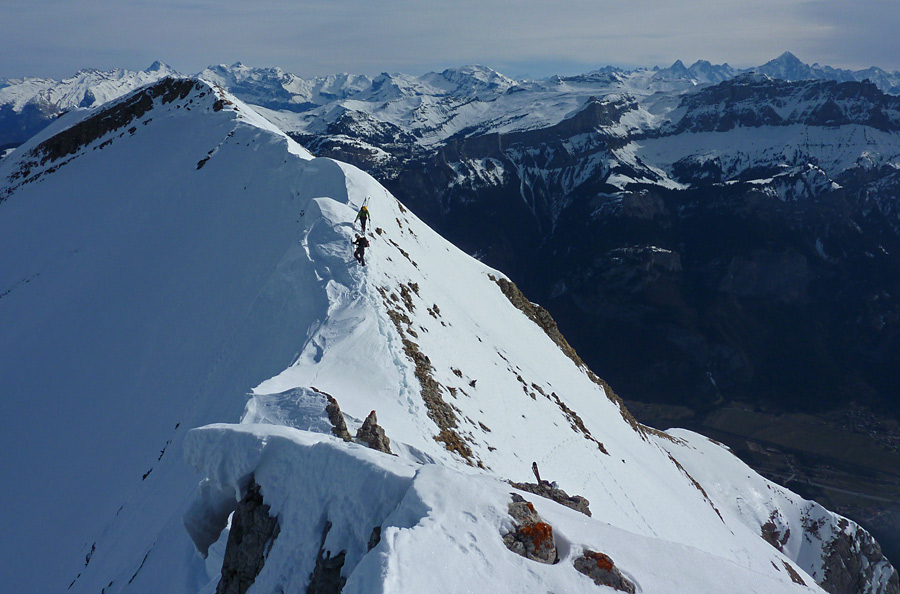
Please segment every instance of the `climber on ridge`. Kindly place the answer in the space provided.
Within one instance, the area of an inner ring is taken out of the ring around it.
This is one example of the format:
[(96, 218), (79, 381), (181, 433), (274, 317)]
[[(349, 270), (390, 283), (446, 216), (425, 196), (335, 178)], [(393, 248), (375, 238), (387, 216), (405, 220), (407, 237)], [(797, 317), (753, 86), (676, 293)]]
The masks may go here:
[(365, 236), (361, 236), (358, 234), (356, 234), (356, 239), (350, 242), (357, 247), (354, 252), (354, 257), (360, 265), (365, 266), (364, 256), (365, 248), (369, 247), (369, 243)]
[(369, 212), (365, 203), (360, 209), (354, 221), (359, 220), (361, 225), (362, 234), (365, 235), (366, 228), (369, 217)]

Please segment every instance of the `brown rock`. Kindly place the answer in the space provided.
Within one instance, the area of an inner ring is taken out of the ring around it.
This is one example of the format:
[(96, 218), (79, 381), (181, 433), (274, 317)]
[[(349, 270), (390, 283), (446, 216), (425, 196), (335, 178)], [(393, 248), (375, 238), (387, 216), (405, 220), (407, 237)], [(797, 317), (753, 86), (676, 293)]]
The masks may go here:
[(635, 585), (623, 576), (610, 557), (602, 553), (589, 550), (585, 550), (583, 555), (577, 558), (574, 562), (575, 569), (591, 578), (594, 583), (600, 586), (607, 586), (630, 594), (634, 594), (636, 590)]
[(390, 449), (390, 440), (386, 436), (384, 429), (377, 424), (377, 418), (374, 409), (369, 414), (360, 428), (357, 433), (356, 438), (364, 443), (369, 447), (385, 453), (394, 454)]
[(503, 542), (510, 550), (526, 558), (543, 563), (552, 564), (558, 562), (558, 554), (554, 539), (552, 526), (542, 521), (532, 504), (517, 494), (512, 494), (513, 501), (509, 505), (509, 512), (517, 524), (515, 529), (503, 536)]

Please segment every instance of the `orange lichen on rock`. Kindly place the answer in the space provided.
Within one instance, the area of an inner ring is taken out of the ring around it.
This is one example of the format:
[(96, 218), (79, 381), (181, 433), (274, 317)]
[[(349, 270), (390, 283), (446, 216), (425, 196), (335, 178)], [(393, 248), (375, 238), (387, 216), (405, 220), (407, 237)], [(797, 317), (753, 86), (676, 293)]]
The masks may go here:
[(513, 552), (534, 561), (550, 564), (558, 562), (558, 553), (553, 534), (552, 526), (542, 520), (532, 504), (513, 492), (512, 501), (509, 505), (509, 512), (514, 522), (514, 529), (503, 536), (503, 543)]
[(540, 549), (548, 546), (552, 546), (553, 540), (553, 532), (552, 528), (549, 524), (542, 522), (537, 522), (532, 524), (521, 526), (519, 530), (522, 535), (530, 540), (535, 549)]
[(637, 591), (635, 584), (625, 577), (615, 565), (610, 557), (603, 553), (585, 549), (582, 555), (573, 561), (576, 570), (587, 576), (598, 586), (606, 586), (629, 594), (633, 594)]
[(596, 562), (598, 568), (606, 571), (610, 571), (613, 569), (614, 565), (613, 561), (606, 555), (602, 553), (591, 551), (586, 551), (584, 556)]

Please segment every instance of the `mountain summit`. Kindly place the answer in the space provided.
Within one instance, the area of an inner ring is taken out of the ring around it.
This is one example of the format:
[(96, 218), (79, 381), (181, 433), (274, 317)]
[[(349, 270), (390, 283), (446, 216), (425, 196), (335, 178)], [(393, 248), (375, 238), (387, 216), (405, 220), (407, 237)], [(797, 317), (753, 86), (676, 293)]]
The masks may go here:
[[(0, 374), (10, 398), (3, 399), (3, 475), (15, 478), (14, 517), (4, 518), (4, 532), (18, 538), (0, 563), (12, 592), (339, 592), (586, 591), (605, 586), (632, 592), (754, 592), (897, 592), (897, 575), (868, 534), (853, 523), (756, 475), (721, 445), (687, 431), (657, 432), (637, 423), (608, 385), (586, 368), (544, 309), (528, 300), (503, 274), (471, 258), (433, 232), (371, 177), (350, 165), (312, 155), (245, 104), (213, 84), (189, 78), (165, 78), (94, 111), (67, 114), (0, 163), (0, 252), (13, 255), (0, 268)], [(372, 214), (365, 268), (351, 258), (355, 214), (366, 203)]]

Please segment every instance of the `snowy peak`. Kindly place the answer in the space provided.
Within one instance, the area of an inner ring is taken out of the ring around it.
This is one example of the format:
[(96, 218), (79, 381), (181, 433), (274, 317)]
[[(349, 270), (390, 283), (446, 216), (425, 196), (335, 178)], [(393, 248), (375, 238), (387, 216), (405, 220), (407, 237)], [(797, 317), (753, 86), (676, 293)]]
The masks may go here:
[(166, 64), (156, 59), (146, 70), (146, 72), (159, 72), (164, 71), (170, 73), (174, 73), (174, 70), (172, 69)]
[(480, 97), (484, 95), (489, 96), (496, 96), (507, 92), (519, 86), (517, 82), (487, 67), (478, 65), (470, 65), (461, 68), (453, 69), (447, 69), (441, 72), (440, 76), (457, 86), (451, 94), (474, 94)]
[(249, 67), (239, 62), (230, 66), (224, 65), (210, 66), (198, 74), (199, 78), (215, 83), (242, 97), (245, 101), (271, 109), (295, 111), (301, 112), (332, 101), (344, 99), (368, 90), (372, 85), (372, 79), (361, 75), (341, 74), (305, 79), (286, 72), (279, 68), (261, 68)]
[(122, 69), (102, 71), (92, 69), (83, 70), (68, 78), (58, 81), (51, 79), (27, 78), (16, 81), (7, 81), (6, 85), (0, 86), (0, 148), (19, 145), (39, 131), (60, 114), (70, 110), (93, 108), (119, 97), (137, 88), (168, 76), (179, 76), (176, 72), (166, 65), (158, 61), (144, 71), (134, 72)]
[(900, 94), (900, 71), (889, 72), (877, 67), (854, 71), (816, 64), (810, 65), (803, 62), (793, 54), (788, 51), (777, 58), (751, 70), (776, 79), (791, 81), (795, 81), (819, 79), (843, 82), (855, 81), (860, 82), (869, 80), (885, 93)]
[(713, 84), (735, 77), (739, 72), (726, 64), (714, 65), (704, 60), (697, 61), (689, 67), (685, 66), (681, 60), (677, 60), (673, 65), (667, 68), (656, 70), (653, 79), (660, 81), (689, 81), (695, 84)]
[(755, 69), (755, 71), (774, 78), (791, 81), (808, 79), (818, 77), (812, 76), (813, 72), (809, 65), (804, 63), (792, 53), (786, 51), (777, 58), (770, 61)]
[[(87, 115), (74, 114), (59, 121), (58, 125), (31, 140), (17, 152), (16, 158), (4, 162), (3, 172), (6, 184), (0, 197), (0, 202), (23, 186), (39, 181), (43, 176), (56, 170), (89, 151), (101, 150), (127, 136), (134, 136), (141, 127), (149, 125), (153, 121), (152, 111), (158, 118), (160, 109), (169, 113), (183, 109), (185, 113), (195, 110), (220, 111), (235, 104), (236, 100), (228, 98), (225, 93), (195, 79), (166, 77), (160, 81), (106, 105), (101, 109)], [(211, 157), (211, 153), (196, 163), (198, 170)]]
[(103, 71), (95, 69), (83, 69), (72, 76), (61, 80), (34, 78), (25, 78), (19, 81), (9, 81), (5, 89), (0, 89), (0, 105), (10, 105), (15, 111), (20, 111), (31, 101), (47, 101), (62, 111), (78, 107), (94, 107), (113, 99), (144, 85), (167, 76), (177, 76), (178, 73), (160, 61), (156, 61), (145, 70), (136, 72), (123, 69)]

